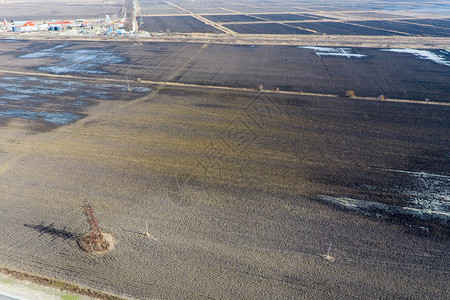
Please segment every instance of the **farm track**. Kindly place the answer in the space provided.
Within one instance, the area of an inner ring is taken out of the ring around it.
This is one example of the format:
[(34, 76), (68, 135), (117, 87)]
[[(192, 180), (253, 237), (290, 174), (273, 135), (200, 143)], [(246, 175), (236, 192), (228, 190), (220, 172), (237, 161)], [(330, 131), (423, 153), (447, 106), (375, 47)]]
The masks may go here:
[(193, 13), (170, 2), (165, 0), (164, 1), (164, 2), (176, 8), (186, 12), (193, 17), (197, 19), (203, 23), (208, 24), (218, 29), (223, 32), (229, 34), (234, 35), (237, 33), (219, 24), (212, 22), (211, 22), (207, 19), (199, 15)]

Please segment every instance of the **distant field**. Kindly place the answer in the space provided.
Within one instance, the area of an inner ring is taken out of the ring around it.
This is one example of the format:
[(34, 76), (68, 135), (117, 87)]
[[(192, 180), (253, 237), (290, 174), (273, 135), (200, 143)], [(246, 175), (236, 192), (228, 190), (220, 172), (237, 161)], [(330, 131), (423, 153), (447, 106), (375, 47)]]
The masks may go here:
[(435, 26), (442, 28), (447, 28), (445, 29), (450, 30), (450, 19), (406, 19), (401, 21), (414, 23), (417, 24), (423, 24)]
[(53, 0), (43, 1), (37, 0), (23, 1), (5, 0), (0, 2), (0, 19), (6, 18), (8, 20), (33, 20), (70, 19), (84, 18), (105, 17), (106, 14), (119, 14), (125, 1), (126, 0), (113, 0), (109, 1), (93, 0), (79, 0), (75, 1), (65, 0)]
[(303, 13), (300, 15), (307, 17), (308, 17), (312, 19), (328, 19), (333, 20), (338, 18), (336, 18), (328, 16), (324, 17), (326, 16), (322, 16), (321, 17), (320, 12), (317, 12), (320, 14), (313, 14)]
[(210, 20), (214, 22), (222, 23), (229, 22), (242, 22), (257, 21), (261, 21), (261, 19), (259, 19), (253, 16), (245, 15), (204, 15), (203, 17)]
[[(424, 21), (422, 25), (419, 20), (390, 21), (386, 20), (327, 22), (307, 22), (309, 21), (329, 18), (302, 14), (303, 15), (289, 14), (257, 14), (253, 15), (204, 15), (205, 18), (214, 22), (223, 23), (223, 26), (232, 30), (240, 34), (315, 34), (338, 35), (389, 36), (398, 35), (403, 36), (414, 35), (450, 37), (450, 30), (447, 26), (450, 22), (446, 20), (429, 19)], [(221, 31), (210, 26), (191, 16), (155, 16), (153, 17), (142, 17), (144, 23), (139, 27), (143, 30), (150, 32), (165, 32), (168, 30), (175, 33), (221, 33)], [(249, 22), (244, 24), (236, 24), (233, 22)], [(288, 21), (288, 23), (274, 23)], [(303, 21), (297, 23), (291, 21)]]
[[(401, 35), (449, 37), (448, 21), (442, 18), (450, 8), (447, 3), (406, 1), (399, 3), (384, 0), (374, 1), (344, 1), (327, 3), (304, 1), (275, 1), (271, 0), (262, 2), (253, 0), (242, 2), (212, 1), (205, 0), (191, 1), (176, 0), (165, 2), (161, 0), (152, 1), (144, 0), (140, 2), (142, 16), (158, 16), (158, 19), (154, 19), (141, 27), (153, 32), (162, 32), (172, 26), (171, 32), (190, 33), (196, 32), (201, 33), (221, 32), (195, 24), (187, 24), (192, 22), (187, 19), (176, 19), (171, 15), (182, 14), (190, 14), (194, 17), (205, 18), (213, 22), (220, 23), (225, 27), (239, 34), (293, 34), (357, 35), (362, 36), (386, 36)], [(411, 22), (417, 24), (407, 24), (396, 19), (410, 20), (417, 17), (425, 19), (429, 23)], [(335, 20), (338, 22), (325, 22), (328, 20)], [(232, 24), (245, 22), (249, 24)], [(258, 24), (263, 21), (267, 23)], [(162, 16), (166, 14), (171, 16)]]
[(315, 15), (307, 14), (301, 13), (303, 14), (279, 14), (273, 13), (271, 14), (260, 14), (222, 15), (204, 15), (204, 17), (212, 21), (221, 23), (232, 22), (247, 22), (270, 21), (300, 21), (307, 20), (330, 19), (334, 19), (332, 18)]
[[(220, 33), (221, 31), (200, 21), (193, 17), (189, 16), (170, 16), (166, 17), (142, 17), (143, 24), (139, 23), (139, 27), (143, 30), (150, 32), (163, 32), (192, 33)], [(142, 18), (138, 18), (139, 20)]]
[[(199, 0), (195, 1), (173, 0), (170, 2), (195, 14), (226, 14), (231, 12), (244, 14), (261, 13), (263, 14), (269, 12), (274, 13), (278, 12), (282, 14), (289, 12), (303, 13), (326, 12), (343, 12), (357, 15), (361, 12), (367, 16), (371, 16), (391, 18), (394, 15), (402, 15), (407, 9), (415, 13), (422, 13), (447, 15), (450, 10), (450, 5), (445, 1), (416, 1), (410, 0), (395, 2), (387, 0), (369, 1), (371, 0), (355, 1), (330, 1), (322, 2), (303, 0), (289, 0), (283, 1), (271, 0), (262, 2), (257, 0), (248, 0), (244, 2)], [(159, 13), (175, 13), (174, 7), (160, 0), (141, 0), (141, 10), (150, 15), (155, 15)], [(178, 13), (184, 13), (179, 10)]]
[(393, 21), (382, 21), (353, 21), (349, 23), (365, 25), (376, 28), (386, 29), (393, 30), (400, 32), (409, 33), (409, 34), (426, 36), (435, 36), (450, 37), (450, 28), (443, 28), (427, 26), (418, 25), (406, 23), (397, 22)]
[(224, 24), (224, 26), (232, 30), (241, 34), (313, 34), (312, 32), (293, 27), (287, 25), (276, 23), (254, 23), (250, 24)]
[(304, 20), (317, 19), (317, 17), (308, 16), (304, 15), (288, 14), (259, 14), (255, 15), (252, 15), (266, 20), (273, 21), (289, 21)]
[(392, 32), (380, 29), (370, 28), (358, 26), (337, 22), (303, 22), (299, 23), (289, 23), (292, 25), (317, 31), (319, 33), (330, 35), (370, 35), (374, 36), (383, 35), (403, 35), (401, 34)]
[[(313, 34), (340, 35), (381, 36), (404, 35), (450, 37), (449, 20), (441, 19), (424, 19), (424, 21), (409, 19), (408, 14), (415, 15), (415, 13), (406, 11), (396, 14), (393, 6), (384, 1), (379, 1), (368, 4), (374, 11), (379, 4), (379, 8), (392, 8), (394, 13), (387, 12), (365, 11), (361, 3), (357, 4), (352, 2), (351, 10), (348, 5), (335, 3), (331, 5), (313, 4), (306, 3), (302, 6), (289, 1), (282, 5), (276, 2), (254, 3), (202, 2), (183, 2), (175, 0), (171, 2), (155, 2), (155, 11), (150, 12), (153, 3), (144, 1), (141, 5), (141, 12), (142, 16), (151, 15), (157, 15), (159, 6), (163, 7), (160, 14), (186, 14), (201, 15), (212, 22), (223, 23), (223, 26), (239, 34)], [(153, 32), (163, 32), (167, 29), (175, 33), (219, 33), (221, 32), (206, 25), (201, 25), (202, 21), (192, 20), (191, 16), (157, 16), (150, 19), (140, 28)], [(363, 20), (366, 18), (375, 18), (375, 20)], [(326, 22), (326, 20), (335, 20), (338, 22)], [(424, 16), (430, 16), (426, 12), (422, 12)], [(224, 12), (233, 12), (233, 14), (225, 14)], [(429, 3), (423, 7), (434, 5)], [(233, 24), (243, 22), (249, 24)], [(406, 21), (396, 20), (402, 18)]]
[(139, 0), (140, 8), (140, 13), (143, 15), (148, 15), (169, 14), (181, 14), (185, 13), (184, 11), (174, 7), (168, 4), (162, 0)]
[(378, 18), (384, 18), (388, 19), (395, 18), (400, 18), (403, 16), (399, 14), (394, 14), (382, 12), (375, 12), (371, 11), (371, 12), (358, 11), (356, 12), (351, 12), (343, 13), (341, 12), (337, 14), (340, 15), (344, 15), (348, 17), (359, 17)]

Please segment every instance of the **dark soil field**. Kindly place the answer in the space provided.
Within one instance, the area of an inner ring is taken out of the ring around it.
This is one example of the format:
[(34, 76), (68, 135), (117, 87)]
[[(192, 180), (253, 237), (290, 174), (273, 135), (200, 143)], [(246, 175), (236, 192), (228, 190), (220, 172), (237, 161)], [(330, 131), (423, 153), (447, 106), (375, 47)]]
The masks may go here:
[(304, 15), (288, 14), (259, 14), (253, 16), (257, 16), (256, 17), (271, 21), (287, 21), (306, 20), (317, 19), (317, 17), (308, 16)]
[(363, 27), (339, 22), (303, 22), (299, 23), (291, 23), (289, 24), (304, 28), (311, 29), (323, 34), (332, 35), (365, 35), (376, 36), (383, 35), (381, 36), (398, 35), (402, 35), (402, 34), (384, 30), (380, 29)]
[(400, 32), (407, 33), (415, 35), (428, 36), (435, 36), (450, 37), (450, 28), (443, 28), (427, 26), (418, 25), (406, 23), (402, 23), (393, 21), (352, 21), (351, 23), (355, 24), (359, 24), (383, 29), (394, 30)]
[(27, 0), (25, 4), (24, 1), (8, 0), (0, 1), (0, 19), (14, 20), (18, 21), (33, 20), (51, 20), (55, 18), (62, 19), (70, 19), (104, 17), (106, 13), (112, 15), (119, 14), (125, 1), (119, 0), (104, 1), (96, 0), (81, 0), (77, 1), (63, 0), (49, 0), (45, 1), (37, 0)]
[(404, 16), (396, 14), (387, 13), (383, 12), (373, 12), (357, 11), (359, 12), (354, 12), (342, 13), (342, 12), (339, 14), (344, 14), (350, 17), (353, 16), (358, 16), (370, 18), (374, 18), (393, 19), (400, 18), (404, 17)]
[(312, 19), (323, 19), (328, 20), (326, 19), (330, 19), (332, 20), (337, 18), (329, 17), (330, 16), (325, 17), (320, 15), (309, 14), (307, 13), (302, 13), (301, 15)]
[(174, 7), (162, 0), (139, 0), (140, 8), (140, 13), (143, 15), (149, 15), (170, 14), (182, 14), (186, 13), (184, 11)]
[[(448, 239), (438, 241), (434, 236), (421, 235), (410, 229), (335, 208), (316, 199), (319, 194), (366, 198), (408, 204), (407, 195), (394, 191), (402, 187), (407, 191), (412, 179), (407, 177), (398, 182), (398, 176), (383, 169), (437, 172), (449, 172), (430, 165), (424, 170), (420, 164), (430, 158), (443, 162), (448, 154), (448, 108), (371, 102), (319, 97), (272, 95), (191, 88), (161, 87), (151, 86), (155, 92), (134, 101), (105, 101), (87, 111), (87, 116), (70, 125), (49, 131), (30, 135), (35, 125), (31, 120), (13, 119), (1, 128), (1, 203), (0, 262), (9, 266), (47, 275), (142, 299), (159, 298), (307, 298), (312, 299), (357, 297), (366, 299), (383, 297), (421, 299), (429, 296), (440, 300), (446, 295), (448, 268)], [(80, 207), (88, 199), (96, 210), (102, 228), (115, 236), (117, 244), (114, 251), (99, 257), (90, 256), (79, 249), (75, 240), (87, 229)], [(335, 262), (331, 263), (322, 258), (330, 241)], [(141, 234), (145, 227), (145, 221), (149, 222), (152, 239)]]
[(404, 19), (406, 20), (401, 20), (401, 22), (408, 22), (417, 24), (421, 24), (430, 25), (442, 28), (446, 28), (448, 31), (450, 27), (450, 20), (448, 19)]
[[(382, 51), (382, 49), (354, 49), (349, 52), (365, 56), (359, 58), (321, 54), (320, 48), (314, 50), (297, 47), (204, 45), (166, 44), (142, 44), (130, 57), (131, 61), (136, 61), (125, 66), (119, 65), (112, 65), (107, 69), (114, 74), (120, 73), (123, 79), (125, 70), (135, 77), (151, 80), (167, 80), (167, 68), (176, 66), (187, 60), (189, 64), (172, 79), (176, 82), (235, 87), (255, 88), (261, 84), (268, 89), (274, 89), (278, 87), (282, 90), (311, 92), (342, 95), (349, 89), (355, 90), (357, 95), (377, 97), (382, 94), (392, 98), (397, 98), (423, 100), (428, 98), (434, 101), (448, 102), (450, 98), (450, 91), (448, 83), (450, 77), (448, 66), (407, 53), (397, 53)], [(450, 60), (448, 53), (436, 50), (425, 53), (444, 56), (443, 63)], [(195, 53), (199, 54), (190, 60)], [(337, 51), (342, 48), (333, 48)]]
[(256, 21), (261, 20), (255, 17), (247, 15), (205, 15), (203, 17), (214, 22), (222, 23), (231, 22), (248, 22)]
[(293, 27), (287, 25), (276, 23), (254, 23), (252, 24), (224, 24), (224, 26), (232, 30), (241, 34), (304, 34), (312, 34), (312, 32)]
[(140, 29), (150, 32), (159, 32), (194, 33), (217, 33), (222, 32), (210, 26), (205, 24), (193, 17), (189, 16), (174, 16), (158, 17), (142, 17), (143, 23), (139, 25)]
[[(47, 42), (39, 44), (24, 41), (12, 43), (2, 42), (2, 57), (21, 58), (22, 66), (18, 69), (11, 58), (3, 64), (3, 69), (26, 71), (50, 71), (56, 74), (73, 74), (90, 76), (92, 74), (110, 76), (114, 78), (124, 80), (127, 72), (130, 77), (148, 80), (244, 88), (255, 88), (262, 84), (265, 89), (288, 91), (298, 91), (338, 95), (344, 95), (347, 90), (354, 89), (357, 95), (377, 97), (382, 94), (389, 98), (421, 100), (429, 99), (435, 101), (448, 102), (450, 97), (448, 64), (450, 60), (450, 54), (443, 50), (426, 50), (415, 54), (390, 52), (385, 49), (349, 48), (307, 48), (287, 46), (250, 46), (171, 43), (150, 43), (134, 44), (133, 48), (112, 42), (106, 48), (104, 43), (94, 42), (77, 42), (63, 45), (59, 42)], [(88, 54), (85, 63), (73, 66), (69, 60), (80, 54)], [(48, 57), (49, 52), (55, 54), (50, 57), (56, 60), (50, 65), (42, 65), (42, 55)], [(96, 54), (105, 59), (99, 60), (93, 69), (89, 69)], [(52, 52), (46, 51), (56, 46), (58, 51)], [(89, 47), (91, 52), (85, 53), (84, 47)], [(167, 70), (179, 70), (171, 73)], [(88, 65), (88, 69), (80, 68)]]
[[(377, 1), (364, 0), (354, 1), (329, 1), (323, 2), (304, 0), (288, 0), (282, 1), (270, 0), (266, 1), (252, 0), (248, 0), (244, 2), (226, 1), (197, 0), (195, 1), (173, 0), (169, 2), (195, 14), (218, 14), (225, 15), (231, 12), (238, 14), (260, 14), (275, 13), (284, 14), (288, 13), (320, 15), (324, 13), (331, 13), (330, 19), (334, 18), (333, 14), (339, 15), (340, 13), (367, 16), (371, 17), (392, 18), (392, 15), (405, 15), (406, 10), (410, 10), (415, 17), (418, 13), (431, 14), (438, 14), (445, 15), (448, 11), (450, 7), (448, 3), (441, 1), (418, 1), (414, 0), (402, 1), (379, 0)], [(172, 14), (183, 14), (186, 12), (160, 0), (140, 0), (141, 11), (145, 15)]]

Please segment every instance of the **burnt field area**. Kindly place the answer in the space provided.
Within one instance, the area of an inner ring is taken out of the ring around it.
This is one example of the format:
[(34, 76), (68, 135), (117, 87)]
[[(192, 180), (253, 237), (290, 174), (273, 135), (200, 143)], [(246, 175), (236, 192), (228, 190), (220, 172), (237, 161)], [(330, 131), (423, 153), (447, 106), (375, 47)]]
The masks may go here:
[[(4, 124), (13, 119), (33, 120), (36, 125), (31, 130), (46, 131), (75, 122), (83, 118), (87, 109), (100, 101), (129, 100), (149, 92), (149, 87), (136, 86), (136, 82), (131, 84), (114, 82), (94, 83), (88, 78), (84, 80), (59, 78), (56, 76), (43, 78), (37, 73), (30, 75), (26, 72), (19, 72), (5, 73), (0, 78), (0, 118)], [(101, 69), (102, 65), (120, 62), (125, 60), (106, 48), (100, 49), (82, 49), (74, 47), (70, 44), (45, 44), (34, 43), (32, 47), (33, 51), (29, 52), (30, 48), (25, 47), (19, 59), (26, 63), (28, 61), (54, 58), (59, 48), (61, 56), (57, 55), (60, 59), (56, 64), (39, 66), (34, 70), (38, 72), (49, 72), (54, 75), (71, 74), (107, 74)], [(10, 44), (6, 40), (4, 49)], [(72, 50), (62, 50), (69, 48)], [(7, 56), (7, 52), (2, 54)], [(18, 43), (22, 42), (12, 41)]]
[(214, 22), (222, 23), (231, 22), (249, 22), (260, 21), (262, 20), (258, 18), (253, 16), (245, 15), (204, 15), (203, 17)]
[(119, 83), (92, 83), (87, 81), (75, 80), (64, 80), (53, 78), (44, 78), (39, 76), (7, 75), (0, 77), (0, 123), (6, 124), (11, 120), (19, 119), (26, 120), (33, 120), (34, 125), (30, 127), (30, 131), (49, 131), (61, 126), (67, 125), (82, 119), (85, 115), (85, 111), (91, 106), (95, 105), (101, 101), (113, 101), (119, 99), (123, 101), (133, 99), (150, 91), (149, 87), (138, 86), (132, 85), (128, 87), (127, 84)]
[(400, 21), (410, 23), (421, 24), (430, 25), (442, 28), (446, 28), (448, 31), (448, 29), (450, 26), (450, 19), (403, 19)]
[(321, 34), (334, 35), (363, 35), (378, 36), (401, 35), (406, 35), (403, 34), (385, 30), (373, 28), (363, 27), (345, 23), (337, 22), (303, 22), (299, 23), (289, 23), (292, 25), (297, 26), (303, 28), (314, 30)]
[[(75, 42), (71, 43), (49, 42), (37, 44), (27, 41), (10, 43), (3, 41), (3, 51), (0, 55), (6, 59), (2, 69), (15, 70), (43, 71), (55, 74), (75, 74), (79, 76), (89, 76), (93, 74), (110, 78), (125, 80), (127, 72), (131, 81), (136, 79), (219, 86), (238, 88), (255, 88), (262, 84), (265, 89), (288, 91), (292, 91), (339, 95), (344, 95), (347, 90), (354, 90), (356, 95), (375, 97), (382, 95), (391, 98), (448, 102), (450, 98), (449, 81), (449, 68), (450, 54), (446, 50), (386, 49), (324, 47), (220, 45), (181, 43), (135, 43), (132, 48), (118, 43), (109, 43), (109, 48), (98, 42)], [(19, 68), (12, 60), (18, 57), (22, 64)], [(51, 63), (43, 64), (42, 59), (53, 59)], [(80, 59), (80, 64), (72, 64), (71, 59)]]
[[(382, 94), (392, 98), (441, 101), (446, 102), (450, 99), (448, 81), (450, 77), (448, 65), (440, 64), (450, 60), (448, 52), (437, 50), (424, 51), (423, 55), (435, 55), (442, 56), (442, 61), (433, 61), (424, 56), (420, 56), (409, 53), (396, 53), (378, 49), (316, 48), (308, 49), (299, 47), (210, 45), (162, 44), (141, 45), (129, 58), (137, 63), (130, 63), (124, 68), (119, 65), (111, 65), (108, 69), (113, 74), (128, 72), (132, 76), (150, 80), (169, 80), (182, 83), (252, 88), (262, 85), (268, 89), (274, 89), (320, 93), (342, 95), (348, 90), (355, 90), (357, 95), (377, 97)], [(181, 65), (184, 61), (188, 61), (186, 68), (179, 72), (172, 78), (167, 77), (167, 70)]]
[[(419, 1), (415, 0), (401, 1), (382, 0), (374, 1), (365, 0), (353, 1), (317, 1), (313, 2), (305, 0), (288, 0), (284, 1), (270, 0), (266, 1), (250, 0), (243, 2), (218, 1), (202, 0), (195, 1), (173, 0), (169, 2), (196, 14), (225, 14), (230, 12), (250, 14), (254, 14), (272, 12), (285, 13), (289, 12), (319, 14), (325, 13), (338, 14), (342, 12), (354, 14), (359, 12), (366, 13), (379, 12), (380, 15), (389, 14), (401, 14), (408, 10), (414, 12), (429, 13), (445, 14), (449, 8), (449, 4), (444, 1)], [(146, 13), (151, 14), (156, 14), (160, 13), (160, 9), (161, 1), (147, 0), (141, 0), (141, 9), (145, 9)], [(156, 10), (151, 9), (156, 5)], [(174, 7), (166, 4), (169, 7)]]
[[(369, 18), (389, 19), (397, 19), (405, 16), (403, 16), (399, 14), (383, 12), (365, 11), (359, 11), (355, 12), (354, 11), (344, 14), (350, 17), (353, 16)], [(342, 13), (343, 12), (339, 13), (342, 14)]]
[(411, 35), (429, 36), (450, 37), (450, 28), (444, 28), (433, 26), (429, 26), (417, 24), (406, 23), (391, 21), (385, 21), (387, 20), (379, 21), (375, 20), (373, 21), (354, 21), (348, 22), (354, 24), (358, 24), (382, 29), (393, 30), (404, 33), (413, 34)]
[(258, 14), (252, 16), (271, 21), (293, 21), (300, 20), (298, 21), (306, 20), (319, 19), (319, 17), (315, 16), (308, 15), (288, 14)]
[(139, 0), (140, 9), (140, 13), (143, 15), (148, 15), (169, 14), (182, 14), (185, 12), (180, 9), (174, 7), (162, 0)]
[[(446, 236), (445, 219), (431, 223), (427, 211), (447, 212), (435, 202), (449, 190), (444, 186), (416, 202), (418, 195), (429, 192), (426, 181), (431, 176), (441, 176), (448, 184), (448, 107), (399, 103), (389, 103), (320, 97), (168, 86), (151, 86), (148, 94), (130, 101), (100, 101), (89, 109), (83, 119), (48, 132), (30, 135), (24, 125), (31, 129), (35, 121), (16, 118), (0, 128), (0, 191), (2, 195), (0, 225), (0, 264), (50, 276), (141, 299), (158, 298), (314, 298), (345, 297), (372, 298), (386, 297), (416, 299), (445, 297), (447, 282), (441, 278), (448, 273), (448, 239), (437, 239), (435, 234)], [(87, 226), (80, 208), (87, 199), (95, 209), (102, 229), (116, 237), (116, 249), (102, 256), (92, 256), (80, 250), (76, 242)], [(399, 217), (383, 209), (370, 210), (361, 205), (359, 215), (328, 203), (330, 199), (345, 197), (417, 210), (422, 214)], [(334, 243), (330, 254), (337, 260), (331, 263), (323, 258), (330, 241)], [(147, 220), (152, 238), (142, 235)], [(418, 225), (428, 229), (429, 233), (420, 231)]]
[(194, 33), (220, 33), (221, 31), (216, 29), (211, 26), (206, 24), (191, 16), (166, 16), (162, 17), (154, 16), (153, 17), (138, 17), (139, 21), (142, 18), (142, 23), (139, 23), (139, 28), (146, 31), (151, 32), (161, 32)]
[(224, 24), (223, 26), (228, 28), (238, 33), (243, 34), (313, 34), (312, 32), (294, 27), (285, 24), (275, 23), (250, 23), (248, 24)]

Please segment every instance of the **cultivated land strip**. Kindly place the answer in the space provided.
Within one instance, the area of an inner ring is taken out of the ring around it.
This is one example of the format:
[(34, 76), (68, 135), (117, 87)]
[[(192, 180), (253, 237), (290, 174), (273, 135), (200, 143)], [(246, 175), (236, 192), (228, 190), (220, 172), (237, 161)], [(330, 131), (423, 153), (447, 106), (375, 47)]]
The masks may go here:
[(369, 48), (403, 48), (426, 49), (445, 49), (450, 47), (450, 38), (442, 37), (391, 36), (369, 36), (347, 35), (287, 35), (253, 34), (240, 34), (232, 36), (221, 34), (210, 34), (194, 33), (174, 34), (170, 36), (138, 37), (134, 38), (96, 37), (74, 37), (54, 36), (50, 37), (44, 34), (25, 33), (21, 34), (0, 33), (0, 38), (8, 39), (17, 38), (29, 40), (36, 40), (87, 41), (109, 41), (129, 43), (130, 41), (141, 42), (172, 42), (195, 43), (221, 44), (240, 45), (281, 45), (304, 46), (354, 47)]
[(176, 8), (186, 12), (191, 16), (206, 24), (213, 26), (213, 27), (218, 29), (225, 33), (233, 35), (236, 35), (237, 33), (221, 25), (211, 21), (203, 17), (198, 14), (195, 14), (189, 11), (170, 2), (165, 0), (162, 0), (166, 3)]
[[(186, 83), (182, 83), (167, 81), (141, 80), (140, 82), (142, 83), (160, 86), (188, 87), (192, 87), (206, 89), (212, 89), (234, 91), (255, 92), (255, 89), (247, 88), (242, 88), (222, 86), (212, 85), (206, 85)], [(378, 101), (383, 102), (390, 102), (409, 103), (429, 105), (450, 106), (450, 103), (443, 102), (415, 100), (411, 99), (395, 99), (387, 98), (383, 100), (379, 99), (376, 97), (360, 97), (356, 96), (354, 99)], [(0, 73), (20, 75), (31, 76), (40, 76), (58, 78), (63, 78), (79, 80), (86, 80), (87, 78), (82, 76), (68, 75), (44, 74), (42, 73), (5, 70), (0, 69)], [(332, 94), (316, 93), (298, 91), (267, 90), (264, 90), (261, 92), (268, 93), (311, 96), (318, 97), (327, 97), (340, 98), (341, 96)], [(195, 57), (192, 57), (172, 74), (168, 80), (174, 79), (177, 76), (182, 73), (184, 69), (188, 66), (190, 62)], [(125, 80), (109, 78), (89, 78), (90, 81), (105, 82), (114, 82), (127, 83), (127, 81)], [(196, 56), (202, 52), (198, 50)], [(206, 48), (205, 44), (200, 49)]]

